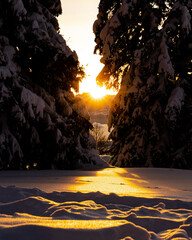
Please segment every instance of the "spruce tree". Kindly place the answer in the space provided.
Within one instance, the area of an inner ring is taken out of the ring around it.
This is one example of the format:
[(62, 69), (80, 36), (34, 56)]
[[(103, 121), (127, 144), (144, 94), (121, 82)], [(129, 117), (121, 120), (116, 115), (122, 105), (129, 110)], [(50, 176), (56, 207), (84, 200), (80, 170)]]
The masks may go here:
[(89, 134), (89, 130), (92, 126), (89, 122), (89, 116), (81, 99), (74, 96), (71, 89), (78, 91), (79, 81), (84, 76), (84, 72), (79, 63), (78, 58), (76, 53), (71, 51), (63, 38), (59, 33), (59, 26), (56, 18), (61, 12), (61, 5), (60, 0), (4, 0), (0, 2), (0, 169), (21, 169), (37, 167), (38, 168), (57, 168), (61, 169), (81, 167), (83, 164), (90, 163), (94, 164), (98, 157), (94, 149), (94, 142), (92, 138)]
[(97, 81), (110, 87), (112, 86), (119, 87), (118, 93), (113, 101), (109, 115), (109, 129), (113, 128), (110, 136), (113, 140), (113, 144), (111, 150), (113, 156), (110, 163), (122, 167), (134, 167), (143, 166), (188, 168), (192, 168), (192, 65), (192, 33), (191, 29), (192, 21), (192, 0), (181, 1), (177, 0), (112, 0), (114, 1), (101, 0), (99, 6), (99, 13), (93, 27), (96, 43), (95, 52), (99, 53), (102, 57), (100, 62), (104, 63), (104, 67), (98, 76)]

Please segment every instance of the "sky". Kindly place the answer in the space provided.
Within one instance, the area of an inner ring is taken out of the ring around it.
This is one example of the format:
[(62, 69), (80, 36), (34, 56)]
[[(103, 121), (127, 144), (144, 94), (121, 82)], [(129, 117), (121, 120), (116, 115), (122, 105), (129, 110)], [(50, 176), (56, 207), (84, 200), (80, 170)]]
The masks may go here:
[[(99, 0), (61, 0), (63, 12), (61, 16), (58, 17), (60, 27), (60, 31), (66, 41), (68, 45), (71, 49), (76, 51), (79, 58), (80, 63), (85, 67), (85, 71), (87, 76), (85, 80), (80, 84), (80, 93), (85, 92), (90, 92), (93, 94), (97, 92), (97, 91), (104, 94), (107, 91), (104, 89), (96, 87), (96, 77), (101, 70), (103, 66), (100, 62), (100, 56), (93, 54), (95, 43), (94, 41), (93, 24), (97, 17), (98, 11)], [(109, 91), (108, 94), (115, 94), (111, 91)]]

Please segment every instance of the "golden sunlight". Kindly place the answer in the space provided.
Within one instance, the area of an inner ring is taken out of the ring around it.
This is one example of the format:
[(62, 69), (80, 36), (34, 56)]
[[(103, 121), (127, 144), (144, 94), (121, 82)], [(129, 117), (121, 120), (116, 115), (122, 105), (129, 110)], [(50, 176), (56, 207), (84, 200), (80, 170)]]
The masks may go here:
[(25, 217), (22, 217), (22, 214), (20, 218), (14, 218), (7, 215), (7, 217), (1, 219), (1, 223), (5, 226), (9, 227), (10, 225), (15, 227), (20, 226), (25, 224), (32, 225), (50, 227), (54, 228), (71, 229), (85, 229), (94, 230), (107, 228), (116, 227), (126, 224), (128, 222), (125, 220), (88, 220), (65, 220), (53, 219), (49, 217), (40, 217), (29, 215)]
[[(108, 90), (107, 91), (105, 87), (101, 87), (96, 84), (96, 78), (99, 73), (102, 69), (104, 65), (100, 61), (101, 56), (92, 53), (94, 49), (95, 45), (94, 40), (95, 36), (92, 30), (92, 25), (96, 18), (97, 14), (98, 1), (87, 1), (89, 0), (79, 2), (78, 0), (74, 1), (76, 6), (74, 9), (74, 5), (69, 2), (62, 0), (63, 9), (65, 10), (65, 13), (61, 15), (58, 19), (60, 24), (60, 31), (63, 36), (67, 39), (67, 45), (69, 45), (71, 49), (76, 51), (80, 62), (85, 68), (86, 77), (80, 84), (79, 94), (85, 93), (89, 93), (94, 99), (98, 99), (103, 97), (106, 95), (114, 95), (117, 93), (112, 90)], [(86, 11), (85, 15), (83, 11), (79, 11), (79, 6), (83, 6)], [(75, 18), (71, 16), (75, 14)]]
[(93, 57), (95, 58), (90, 59), (89, 58), (90, 62), (85, 68), (85, 71), (87, 75), (85, 79), (80, 83), (79, 93), (81, 94), (85, 92), (85, 93), (89, 93), (94, 99), (99, 99), (107, 95), (115, 95), (117, 92), (111, 89), (106, 89), (106, 87), (104, 85), (103, 87), (99, 86), (96, 82), (96, 78), (99, 73), (103, 67), (103, 63), (102, 65), (99, 60), (101, 58), (97, 55)]
[(83, 80), (80, 84), (80, 93), (81, 93), (85, 92), (90, 94), (94, 99), (99, 99), (107, 95), (113, 95), (117, 93), (115, 91), (106, 89), (103, 85), (103, 87), (98, 86), (95, 79), (90, 77), (87, 77), (87, 78)]
[(132, 175), (127, 169), (115, 168), (109, 168), (101, 171), (97, 171), (97, 172), (96, 176), (87, 176), (77, 177), (76, 180), (76, 184), (71, 185), (69, 186), (69, 190), (75, 192), (79, 191), (82, 192), (96, 192), (98, 191), (107, 194), (113, 193), (117, 194), (121, 196), (128, 196), (132, 195), (136, 196), (141, 197), (144, 195), (149, 197), (153, 197), (152, 194), (151, 190), (146, 188), (147, 181), (142, 180), (137, 176)]

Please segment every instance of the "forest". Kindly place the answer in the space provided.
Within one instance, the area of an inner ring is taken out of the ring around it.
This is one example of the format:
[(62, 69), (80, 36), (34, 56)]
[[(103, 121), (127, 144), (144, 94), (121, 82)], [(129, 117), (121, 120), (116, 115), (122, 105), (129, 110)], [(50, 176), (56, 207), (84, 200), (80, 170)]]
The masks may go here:
[[(95, 54), (100, 54), (104, 66), (96, 79), (99, 84), (115, 88), (119, 91), (113, 100), (109, 111), (108, 126), (111, 131), (109, 138), (112, 140), (110, 164), (120, 167), (151, 167), (192, 168), (192, 84), (191, 80), (192, 72), (192, 33), (191, 28), (192, 0), (186, 0), (131, 0), (100, 0), (97, 18), (93, 24), (93, 31), (95, 35)], [(86, 165), (96, 165), (100, 158), (96, 149), (96, 143), (90, 131), (93, 127), (90, 121), (90, 117), (83, 99), (73, 94), (79, 90), (79, 83), (85, 76), (84, 68), (79, 62), (77, 54), (68, 47), (65, 40), (59, 32), (59, 26), (57, 18), (62, 12), (60, 0), (13, 0), (0, 2), (0, 165), (0, 169), (73, 169), (80, 168)]]
[(0, 27), (1, 31), (0, 38), (0, 146), (0, 169), (74, 169), (89, 164), (95, 165), (99, 157), (95, 148), (95, 141), (88, 131), (93, 127), (89, 121), (89, 115), (84, 106), (83, 102), (73, 94), (72, 89), (78, 92), (79, 82), (83, 77), (84, 73), (83, 68), (78, 61), (78, 57), (75, 51), (71, 51), (63, 38), (59, 33), (59, 25), (56, 17), (62, 12), (60, 1), (28, 0), (16, 0), (12, 1), (0, 1)]
[(99, 6), (99, 13), (93, 27), (96, 45), (95, 52), (101, 55), (101, 62), (105, 65), (97, 78), (97, 81), (110, 87), (113, 86), (120, 89), (111, 106), (108, 122), (109, 129), (113, 128), (110, 136), (113, 142), (111, 153), (113, 157), (110, 162), (113, 165), (121, 167), (159, 167), (192, 168), (192, 81), (192, 33), (191, 29), (192, 19), (192, 1), (171, 0), (167, 1), (161, 0), (155, 0), (111, 1), (101, 0)]

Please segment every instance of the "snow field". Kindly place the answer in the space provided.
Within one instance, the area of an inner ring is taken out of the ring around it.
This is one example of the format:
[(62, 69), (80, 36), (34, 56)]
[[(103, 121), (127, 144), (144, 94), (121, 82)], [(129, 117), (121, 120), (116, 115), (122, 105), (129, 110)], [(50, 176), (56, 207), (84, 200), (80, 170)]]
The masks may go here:
[[(94, 170), (91, 177), (91, 171), (51, 171), (39, 172), (33, 171), (27, 172), (0, 172), (0, 182), (5, 186), (0, 186), (0, 240), (19, 239), (36, 240), (44, 239), (48, 240), (55, 239), (85, 239), (89, 240), (96, 239), (105, 239), (154, 240), (177, 240), (192, 239), (192, 192), (190, 189), (191, 171), (179, 170), (174, 170), (170, 171), (170, 178), (180, 178), (180, 186), (176, 180), (175, 183), (169, 181), (168, 169), (124, 169), (121, 174), (121, 181), (126, 180), (132, 174), (132, 179), (141, 179), (137, 182), (141, 192), (144, 185), (148, 181), (147, 190), (151, 184), (152, 193), (150, 190), (147, 198), (147, 193), (142, 192), (129, 195), (125, 195), (110, 193), (98, 192), (85, 191), (77, 192), (72, 191), (73, 188), (68, 188), (68, 192), (60, 190), (62, 189), (66, 190), (65, 185), (74, 184), (73, 178), (68, 179), (73, 174), (79, 177), (85, 177), (87, 174), (87, 182), (83, 182), (82, 185), (89, 185), (88, 178), (92, 181), (97, 181), (101, 183), (98, 176), (93, 180)], [(112, 179), (119, 170), (115, 168), (100, 171), (106, 175), (108, 179)], [(19, 174), (21, 175), (20, 182), (25, 181), (25, 185), (29, 185), (30, 181), (35, 183), (35, 178), (37, 188), (27, 188), (19, 187)], [(168, 191), (163, 190), (163, 179), (167, 184), (168, 189), (175, 189), (178, 195), (168, 196)], [(15, 186), (6, 186), (6, 173), (11, 180), (16, 182)], [(48, 189), (44, 184), (47, 180), (51, 191), (43, 191), (44, 188)], [(52, 191), (54, 187), (61, 191)], [(110, 184), (103, 181), (103, 185)], [(57, 186), (57, 181), (62, 183)], [(181, 191), (181, 189), (187, 190), (188, 187), (188, 191)], [(154, 178), (154, 182), (149, 178)], [(62, 180), (66, 178), (66, 183)], [(53, 179), (49, 180), (52, 175)], [(160, 187), (155, 188), (155, 185)]]

